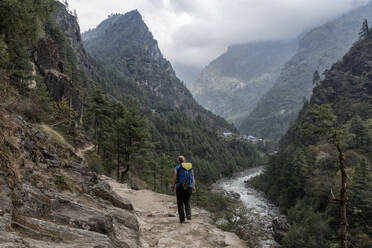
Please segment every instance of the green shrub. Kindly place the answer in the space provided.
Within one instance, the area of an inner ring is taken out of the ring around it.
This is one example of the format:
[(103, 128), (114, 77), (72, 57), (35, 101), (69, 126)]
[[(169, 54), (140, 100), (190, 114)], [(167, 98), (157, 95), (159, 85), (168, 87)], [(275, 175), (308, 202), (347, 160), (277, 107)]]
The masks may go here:
[(20, 198), (19, 197), (19, 192), (15, 190), (10, 193), (10, 198), (12, 203), (14, 207), (18, 207), (22, 205), (22, 202)]
[(55, 184), (58, 189), (58, 190), (63, 191), (67, 190), (72, 192), (74, 188), (73, 182), (68, 177), (61, 175), (56, 175), (55, 178)]
[(100, 174), (104, 172), (104, 169), (101, 157), (95, 152), (88, 152), (85, 157), (86, 157), (86, 160), (90, 169), (95, 172)]

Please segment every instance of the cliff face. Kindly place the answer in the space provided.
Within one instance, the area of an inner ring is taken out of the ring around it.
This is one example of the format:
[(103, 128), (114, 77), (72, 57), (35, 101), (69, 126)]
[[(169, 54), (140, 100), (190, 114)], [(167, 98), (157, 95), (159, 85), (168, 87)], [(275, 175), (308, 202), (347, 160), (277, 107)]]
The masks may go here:
[(147, 27), (138, 11), (134, 10), (124, 15), (115, 15), (101, 23), (96, 29), (87, 32), (83, 34), (84, 44), (88, 52), (95, 58), (113, 67), (139, 83), (142, 87), (153, 95), (161, 98), (174, 106), (178, 106), (184, 104), (192, 104), (192, 97), (189, 92), (177, 77), (170, 63), (162, 55), (156, 41)]
[(274, 85), (262, 98), (247, 119), (245, 119), (239, 127), (240, 131), (246, 133), (258, 136), (263, 136), (269, 138), (277, 138), (284, 134), (289, 127), (290, 123), (294, 121), (303, 104), (303, 100), (310, 97), (314, 86), (312, 82), (314, 72), (318, 70), (320, 74), (343, 56), (358, 38), (358, 33), (364, 18), (372, 21), (372, 3), (371, 3), (347, 14), (331, 22), (316, 28), (305, 34), (299, 42), (299, 47), (297, 52), (285, 65)]
[(45, 38), (41, 39), (38, 44), (33, 53), (32, 60), (39, 72), (43, 77), (51, 97), (56, 101), (60, 101), (62, 97), (66, 97), (68, 101), (72, 103), (75, 109), (80, 109), (82, 100), (82, 86), (88, 82), (84, 82), (89, 71), (88, 68), (89, 61), (81, 42), (80, 29), (75, 17), (67, 11), (64, 5), (59, 2), (55, 2), (55, 10), (52, 16), (53, 20), (45, 24)]
[(272, 86), (279, 75), (280, 71), (284, 65), (295, 53), (297, 40), (291, 41), (278, 41), (256, 42), (247, 44), (237, 45), (229, 47), (227, 51), (208, 65), (201, 73), (198, 78), (190, 87), (192, 93), (197, 101), (203, 106), (214, 113), (238, 124), (240, 120), (248, 116), (259, 100)]
[(130, 202), (112, 192), (110, 186), (98, 178), (96, 174), (89, 171), (84, 161), (69, 148), (53, 140), (34, 126), (26, 122), (20, 117), (0, 109), (0, 247), (15, 247), (19, 248), (34, 247), (46, 248), (67, 247), (129, 247), (138, 247), (139, 239), (139, 225)]
[[(135, 81), (145, 93), (146, 102), (148, 106), (156, 111), (162, 112), (166, 109), (173, 111), (180, 111), (187, 114), (190, 118), (194, 119), (199, 116), (208, 123), (210, 127), (220, 129), (225, 129), (235, 130), (235, 128), (225, 121), (202, 108), (194, 99), (189, 91), (185, 86), (177, 77), (169, 61), (164, 58), (158, 46), (157, 42), (142, 19), (142, 17), (138, 11), (134, 10), (124, 15), (119, 14), (113, 15), (98, 25), (96, 29), (90, 30), (82, 35), (85, 48), (93, 58), (104, 63), (106, 66), (111, 67), (122, 73), (127, 77)], [(135, 92), (131, 96), (137, 96)]]

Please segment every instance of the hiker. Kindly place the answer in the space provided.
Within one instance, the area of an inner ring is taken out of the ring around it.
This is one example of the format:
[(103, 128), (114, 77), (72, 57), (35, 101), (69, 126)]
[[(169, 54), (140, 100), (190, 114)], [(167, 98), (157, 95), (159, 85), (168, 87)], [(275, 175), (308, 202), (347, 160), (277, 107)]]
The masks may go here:
[(186, 163), (184, 156), (179, 156), (178, 159), (179, 164), (175, 167), (173, 175), (172, 184), (172, 192), (174, 192), (175, 185), (176, 187), (177, 204), (179, 217), (181, 225), (185, 220), (185, 214), (184, 210), (185, 208), (187, 220), (191, 220), (191, 214), (190, 199), (192, 192), (196, 192), (195, 185), (195, 180), (193, 171), (191, 163)]

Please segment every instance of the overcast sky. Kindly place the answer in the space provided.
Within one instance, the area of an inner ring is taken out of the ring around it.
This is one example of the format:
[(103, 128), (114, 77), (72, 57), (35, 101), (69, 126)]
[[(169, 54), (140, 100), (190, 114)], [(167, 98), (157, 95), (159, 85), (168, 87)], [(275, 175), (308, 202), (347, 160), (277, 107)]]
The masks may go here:
[(200, 68), (204, 66), (224, 52), (229, 45), (257, 40), (280, 39), (296, 36), (307, 29), (326, 22), (350, 10), (367, 3), (369, 0), (68, 0), (71, 11), (76, 8), (82, 32), (95, 27), (111, 13), (124, 13), (137, 8), (142, 15), (144, 20), (159, 43), (160, 48), (167, 59), (174, 63), (179, 63)]

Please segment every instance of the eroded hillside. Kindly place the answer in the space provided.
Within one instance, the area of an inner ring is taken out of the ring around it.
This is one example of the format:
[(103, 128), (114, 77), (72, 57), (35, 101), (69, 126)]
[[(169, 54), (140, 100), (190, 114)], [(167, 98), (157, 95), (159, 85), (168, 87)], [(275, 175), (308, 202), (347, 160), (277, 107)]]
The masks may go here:
[(21, 117), (3, 109), (0, 109), (0, 233), (0, 247), (24, 248), (35, 247), (42, 248), (71, 247), (128, 247), (132, 248), (139, 247), (139, 225), (130, 202), (114, 193), (108, 184), (98, 178), (96, 174), (89, 171), (84, 161), (70, 148), (58, 143), (34, 126), (25, 121)]

